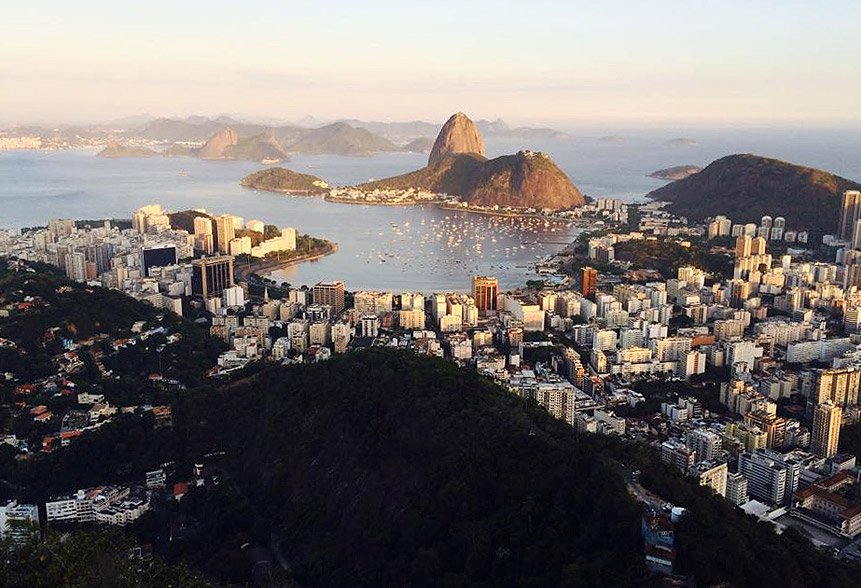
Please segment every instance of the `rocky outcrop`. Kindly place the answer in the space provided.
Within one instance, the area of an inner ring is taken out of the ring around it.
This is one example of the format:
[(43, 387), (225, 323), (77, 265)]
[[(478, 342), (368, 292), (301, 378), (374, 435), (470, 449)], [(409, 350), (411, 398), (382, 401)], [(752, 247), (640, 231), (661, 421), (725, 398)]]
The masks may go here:
[(229, 148), (239, 143), (239, 138), (236, 132), (232, 128), (228, 127), (219, 131), (212, 135), (200, 149), (197, 155), (202, 159), (223, 159), (229, 157), (228, 152)]
[(667, 180), (672, 180), (672, 181), (684, 179), (696, 173), (700, 172), (703, 169), (694, 165), (682, 165), (663, 169), (653, 172), (648, 176), (656, 179)]
[(738, 223), (759, 222), (763, 215), (783, 216), (792, 230), (808, 230), (817, 235), (834, 232), (838, 223), (842, 194), (846, 190), (860, 190), (861, 184), (818, 169), (797, 165), (774, 159), (748, 154), (726, 156), (714, 161), (701, 171), (684, 179), (673, 182), (648, 194), (649, 198), (671, 202), (669, 208), (675, 213), (697, 219), (725, 215)]
[(447, 157), (458, 154), (475, 154), (483, 157), (485, 153), (483, 141), (476, 125), (463, 112), (458, 112), (449, 118), (442, 128), (431, 150), (428, 162), (429, 168), (438, 165)]

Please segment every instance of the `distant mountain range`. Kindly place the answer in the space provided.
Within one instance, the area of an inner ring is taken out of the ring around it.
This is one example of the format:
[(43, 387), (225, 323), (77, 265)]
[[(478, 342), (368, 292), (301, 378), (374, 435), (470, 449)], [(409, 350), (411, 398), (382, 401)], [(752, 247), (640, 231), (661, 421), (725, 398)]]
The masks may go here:
[[(353, 126), (367, 129), (373, 133), (381, 135), (394, 141), (407, 141), (421, 137), (432, 138), (436, 136), (440, 127), (439, 124), (422, 121), (402, 122), (393, 122), (389, 123), (381, 122), (363, 121), (355, 119), (349, 119), (344, 121)], [(482, 135), (486, 138), (552, 139), (559, 140), (569, 139), (571, 137), (565, 133), (548, 128), (518, 127), (512, 128), (501, 118), (493, 121), (481, 120), (475, 121), (476, 126)]]
[[(61, 148), (114, 144), (118, 146), (102, 153), (103, 157), (150, 157), (141, 150), (117, 148), (126, 145), (137, 145), (142, 142), (162, 143), (171, 146), (163, 154), (169, 156), (194, 156), (195, 149), (229, 127), (239, 141), (260, 135), (278, 151), (284, 152), (277, 158), (286, 159), (286, 153), (366, 156), (382, 152), (427, 152), (430, 148), (430, 140), (436, 136), (439, 125), (422, 121), (386, 123), (350, 119), (324, 124), (314, 119), (303, 119), (300, 123), (286, 124), (277, 121), (253, 122), (229, 116), (210, 117), (194, 116), (183, 118), (153, 118), (146, 115), (139, 115), (104, 124), (68, 127), (24, 126), (0, 130), (0, 137), (40, 137), (43, 148)], [(476, 126), (485, 137), (524, 139), (566, 139), (568, 135), (548, 128), (510, 127), (501, 118), (494, 121), (477, 121)], [(238, 147), (230, 158), (257, 159), (258, 150), (262, 155), (273, 150)]]
[(816, 236), (834, 232), (838, 221), (843, 191), (861, 189), (861, 184), (824, 171), (751, 154), (739, 154), (724, 157), (714, 161), (701, 171), (650, 192), (647, 197), (670, 202), (672, 212), (696, 219), (725, 215), (735, 222), (757, 222), (765, 215), (785, 217), (790, 229), (811, 231)]

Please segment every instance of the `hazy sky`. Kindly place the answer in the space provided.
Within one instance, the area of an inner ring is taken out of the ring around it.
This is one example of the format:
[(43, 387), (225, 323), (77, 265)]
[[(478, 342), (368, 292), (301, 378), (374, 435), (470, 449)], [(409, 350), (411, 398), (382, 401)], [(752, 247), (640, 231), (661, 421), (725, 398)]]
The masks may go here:
[(861, 57), (857, 48), (861, 8), (859, 0), (807, 2), (791, 0), (515, 1), (327, 1), (323, 0), (167, 2), (0, 0), (0, 122), (106, 120), (145, 112), (156, 116), (233, 113), (288, 119), (351, 117), (382, 120), (442, 120), (459, 109), (478, 119), (502, 117), (516, 123), (567, 125), (746, 125), (861, 126)]

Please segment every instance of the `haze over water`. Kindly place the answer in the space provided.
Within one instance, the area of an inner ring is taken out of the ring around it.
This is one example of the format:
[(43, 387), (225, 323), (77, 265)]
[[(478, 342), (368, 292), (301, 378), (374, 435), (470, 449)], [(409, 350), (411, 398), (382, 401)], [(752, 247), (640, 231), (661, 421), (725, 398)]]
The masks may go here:
[[(51, 152), (0, 152), (0, 227), (44, 225), (49, 218), (128, 218), (139, 206), (157, 202), (172, 210), (202, 207), (213, 213), (227, 212), (281, 226), (294, 226), (302, 232), (339, 242), (340, 252), (316, 262), (302, 264), (277, 273), (274, 278), (305, 285), (328, 279), (343, 279), (349, 288), (380, 288), (404, 290), (468, 289), (472, 274), (497, 274), (503, 288), (517, 287), (536, 275), (527, 267), (572, 239), (577, 231), (558, 224), (443, 211), (431, 206), (381, 207), (328, 203), (319, 198), (293, 197), (244, 189), (238, 183), (243, 176), (262, 166), (252, 162), (181, 159), (106, 159), (95, 157), (95, 150)], [(861, 181), (861, 135), (847, 131), (799, 130), (655, 130), (621, 131), (592, 129), (573, 133), (570, 140), (538, 141), (488, 139), (486, 143), (489, 158), (525, 148), (547, 151), (583, 192), (593, 197), (617, 197), (630, 202), (665, 183), (646, 176), (663, 167), (685, 164), (705, 165), (719, 156), (747, 151), (816, 167)], [(367, 158), (328, 156), (295, 156), (285, 167), (319, 176), (335, 185), (354, 184), (416, 169), (426, 164), (425, 154), (382, 154)], [(693, 138), (699, 146), (668, 146), (666, 141), (680, 137)], [(622, 140), (600, 140), (611, 135)]]

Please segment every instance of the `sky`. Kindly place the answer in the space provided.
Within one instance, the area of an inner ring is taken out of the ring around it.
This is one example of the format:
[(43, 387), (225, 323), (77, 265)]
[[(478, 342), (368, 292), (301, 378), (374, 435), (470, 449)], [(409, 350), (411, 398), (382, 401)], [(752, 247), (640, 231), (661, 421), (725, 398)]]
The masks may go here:
[(513, 124), (545, 124), (560, 127), (607, 126), (738, 126), (861, 127), (861, 61), (857, 48), (861, 1), (735, 0), (593, 0), (333, 1), (151, 1), (132, 3), (85, 0), (73, 2), (0, 0), (0, 122), (103, 122), (131, 115), (176, 116), (228, 113), (285, 120), (355, 118), (384, 121), (421, 119), (436, 122), (459, 110), (475, 118), (503, 118)]

